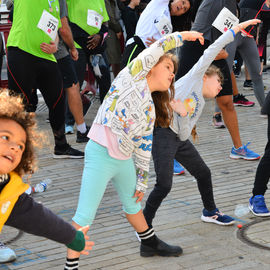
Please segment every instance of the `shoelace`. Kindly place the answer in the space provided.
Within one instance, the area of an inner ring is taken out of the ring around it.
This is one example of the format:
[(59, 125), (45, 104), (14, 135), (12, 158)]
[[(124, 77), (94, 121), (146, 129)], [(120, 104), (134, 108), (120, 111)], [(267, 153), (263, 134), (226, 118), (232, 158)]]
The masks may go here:
[(239, 100), (240, 99), (243, 101), (248, 102), (248, 101), (243, 94), (239, 94), (238, 98), (239, 96)]
[(244, 148), (245, 152), (250, 152), (250, 150), (246, 147), (251, 143), (249, 142), (245, 145), (243, 145), (243, 150)]
[(260, 206), (265, 206), (265, 202), (264, 198), (261, 198), (261, 199), (257, 201), (257, 205)]

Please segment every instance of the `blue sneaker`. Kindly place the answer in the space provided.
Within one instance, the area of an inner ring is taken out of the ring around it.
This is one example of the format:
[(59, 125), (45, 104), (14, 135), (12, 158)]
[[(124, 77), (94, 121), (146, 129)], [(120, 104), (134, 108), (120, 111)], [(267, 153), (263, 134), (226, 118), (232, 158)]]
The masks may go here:
[(270, 216), (270, 213), (265, 203), (265, 200), (263, 195), (257, 195), (255, 196), (250, 198), (249, 201), (249, 208), (254, 215), (259, 216)]
[(16, 255), (14, 251), (8, 247), (6, 246), (1, 242), (0, 243), (0, 263), (5, 263), (13, 261), (16, 259)]
[(240, 158), (247, 160), (256, 160), (260, 158), (260, 155), (247, 148), (247, 146), (251, 143), (247, 143), (247, 144), (237, 149), (234, 147), (233, 146), (230, 154), (230, 158), (235, 159), (242, 159)]
[(185, 173), (184, 169), (180, 164), (179, 162), (174, 159), (174, 173), (172, 174), (176, 175), (180, 175)]
[(234, 224), (235, 222), (234, 218), (233, 218), (229, 216), (225, 215), (218, 210), (218, 208), (212, 211), (209, 211), (204, 208), (202, 212), (201, 220), (205, 222), (214, 223), (220, 225), (224, 225), (226, 226)]
[(69, 125), (65, 125), (65, 134), (74, 134), (73, 126)]

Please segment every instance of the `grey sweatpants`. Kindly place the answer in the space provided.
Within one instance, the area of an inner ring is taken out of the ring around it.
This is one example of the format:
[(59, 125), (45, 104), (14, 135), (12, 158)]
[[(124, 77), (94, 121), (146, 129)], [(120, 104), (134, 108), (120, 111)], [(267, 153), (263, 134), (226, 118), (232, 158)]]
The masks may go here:
[(265, 100), (264, 87), (262, 77), (260, 74), (261, 67), (260, 66), (260, 59), (256, 43), (254, 38), (244, 37), (239, 32), (235, 38), (234, 42), (227, 45), (226, 50), (229, 55), (227, 59), (228, 64), (231, 72), (235, 55), (236, 49), (238, 50), (248, 69), (251, 78), (253, 82), (254, 90), (255, 95), (261, 107), (262, 107)]

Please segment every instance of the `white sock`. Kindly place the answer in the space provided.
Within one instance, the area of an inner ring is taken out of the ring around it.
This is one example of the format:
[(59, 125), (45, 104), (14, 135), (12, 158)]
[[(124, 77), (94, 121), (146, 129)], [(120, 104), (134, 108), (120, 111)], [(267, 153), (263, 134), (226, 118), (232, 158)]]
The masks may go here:
[(77, 125), (77, 130), (81, 133), (85, 133), (87, 130), (85, 122), (84, 122), (81, 124)]

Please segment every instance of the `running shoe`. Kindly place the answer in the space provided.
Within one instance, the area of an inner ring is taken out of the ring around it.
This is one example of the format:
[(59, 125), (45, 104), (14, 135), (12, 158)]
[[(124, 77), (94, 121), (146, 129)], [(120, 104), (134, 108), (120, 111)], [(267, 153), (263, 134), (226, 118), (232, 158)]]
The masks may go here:
[(233, 71), (236, 78), (242, 77), (241, 76), (241, 70), (235, 69)]
[(250, 101), (246, 98), (245, 97), (245, 96), (241, 94), (236, 94), (238, 95), (233, 96), (233, 100), (234, 106), (236, 106), (251, 107), (255, 105), (255, 102)]
[(235, 222), (234, 218), (231, 217), (220, 212), (218, 208), (212, 211), (209, 211), (204, 208), (202, 212), (201, 220), (205, 222), (218, 224), (219, 225), (224, 225), (226, 226), (234, 224)]
[(69, 125), (65, 125), (65, 134), (74, 134), (74, 131), (73, 126)]
[(230, 158), (235, 159), (241, 159), (241, 158), (245, 160), (256, 160), (260, 158), (260, 155), (247, 148), (247, 147), (250, 143), (245, 144), (247, 145), (242, 146), (237, 149), (234, 147), (233, 146), (230, 154)]
[(70, 158), (73, 159), (79, 159), (84, 158), (84, 152), (77, 150), (73, 148), (68, 144), (66, 144), (66, 145), (60, 148), (59, 146), (55, 146), (53, 158), (58, 159)]
[(176, 175), (180, 175), (185, 173), (184, 169), (180, 164), (179, 162), (174, 159), (174, 173), (172, 174)]
[(250, 198), (249, 201), (249, 208), (254, 215), (259, 216), (270, 216), (270, 213), (265, 203), (265, 200), (263, 195), (257, 195), (255, 196)]
[(166, 243), (160, 239), (156, 236), (155, 243), (155, 245), (149, 246), (151, 245), (147, 245), (141, 242), (140, 251), (140, 255), (143, 257), (151, 257), (157, 255), (157, 256), (170, 257), (176, 257), (180, 256), (183, 252), (182, 248), (180, 246), (176, 246), (170, 245)]
[(89, 132), (90, 128), (89, 126), (86, 126), (86, 132), (84, 133), (79, 132), (81, 131), (77, 131), (77, 137), (76, 141), (77, 143), (81, 143), (88, 142), (89, 138), (87, 136)]
[(16, 259), (16, 255), (14, 251), (5, 245), (1, 242), (0, 243), (0, 263), (6, 263), (12, 261), (14, 261)]
[(221, 113), (218, 113), (214, 115), (212, 120), (213, 124), (214, 127), (217, 128), (225, 128), (224, 122), (223, 122)]
[(253, 84), (252, 80), (245, 80), (243, 86), (243, 88), (248, 89), (253, 89)]

